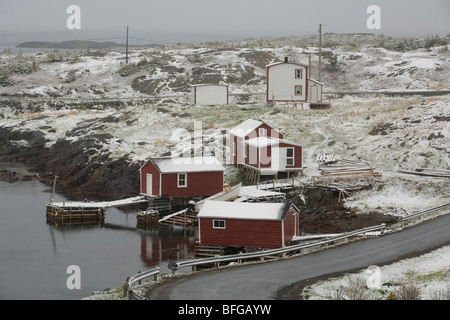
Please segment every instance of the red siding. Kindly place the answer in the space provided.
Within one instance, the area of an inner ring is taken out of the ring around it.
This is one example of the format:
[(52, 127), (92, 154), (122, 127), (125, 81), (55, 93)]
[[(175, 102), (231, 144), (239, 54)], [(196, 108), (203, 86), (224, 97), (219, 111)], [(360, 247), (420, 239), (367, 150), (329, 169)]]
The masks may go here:
[(294, 236), (299, 235), (299, 220), (298, 213), (297, 209), (293, 206), (291, 206), (283, 222), (284, 224), (284, 238), (285, 244), (289, 243), (293, 238)]
[(286, 167), (289, 168), (302, 168), (302, 146), (292, 145), (288, 143), (280, 143), (279, 146), (284, 148), (285, 147), (293, 147), (294, 149), (294, 165), (292, 166)]
[(259, 152), (260, 154), (260, 168), (269, 168), (271, 167), (272, 159), (272, 147), (270, 146), (266, 146), (268, 147), (261, 147)]
[[(147, 174), (152, 174), (152, 195), (155, 195), (163, 197), (170, 196), (206, 196), (215, 194), (219, 192), (223, 191), (223, 171), (207, 172), (197, 172), (187, 173), (187, 187), (179, 188), (178, 185), (178, 178), (177, 173), (164, 174), (160, 174), (160, 172), (152, 162), (148, 161), (141, 169), (141, 193), (147, 193), (146, 186), (147, 188)], [(161, 188), (160, 185), (160, 176), (162, 180)], [(159, 193), (161, 189), (161, 195)]]
[[(243, 138), (235, 136), (232, 134), (230, 134), (230, 140), (232, 144), (230, 146), (230, 158), (232, 161), (232, 163), (236, 163), (240, 164), (244, 163), (247, 164), (251, 163), (253, 166), (258, 167), (259, 156), (255, 158), (249, 159), (250, 158), (244, 159), (242, 140), (248, 140), (254, 138), (259, 137), (259, 129), (264, 127), (265, 131), (265, 136), (280, 139), (284, 139), (284, 135), (277, 130), (264, 123), (263, 123), (254, 130), (249, 134)], [(233, 155), (233, 143), (237, 144), (236, 145), (236, 155)]]
[[(282, 221), (260, 220), (230, 219), (199, 218), (200, 234), (200, 244), (213, 245), (238, 246), (261, 247), (282, 247)], [(226, 220), (226, 225), (225, 229), (213, 229), (213, 220)]]
[[(206, 245), (240, 246), (257, 247), (281, 247), (287, 244), (292, 240), (294, 236), (299, 235), (299, 223), (298, 210), (295, 206), (291, 205), (285, 217), (282, 221), (268, 220), (233, 219), (221, 218), (214, 218), (200, 217), (199, 221), (200, 243)], [(213, 220), (225, 220), (225, 229), (213, 228)], [(284, 244), (283, 241), (283, 234), (284, 236)]]
[(141, 169), (141, 192), (143, 193), (147, 193), (147, 174), (152, 174), (152, 194), (155, 195), (159, 195), (160, 176), (160, 172), (159, 171), (151, 161), (148, 161)]
[(223, 191), (223, 172), (219, 171), (220, 172), (191, 172), (187, 173), (187, 187), (178, 188), (178, 178), (177, 173), (166, 174), (162, 174), (162, 182), (161, 195), (162, 197), (169, 196), (201, 196), (212, 195)]

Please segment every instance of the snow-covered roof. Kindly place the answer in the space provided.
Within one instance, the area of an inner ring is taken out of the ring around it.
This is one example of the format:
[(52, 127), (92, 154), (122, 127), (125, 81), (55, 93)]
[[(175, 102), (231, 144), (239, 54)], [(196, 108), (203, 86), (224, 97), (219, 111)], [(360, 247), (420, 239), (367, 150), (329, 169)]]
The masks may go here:
[(185, 173), (192, 172), (203, 172), (220, 171), (224, 171), (225, 169), (216, 157), (212, 156), (208, 156), (206, 157), (183, 157), (155, 158), (151, 160), (161, 173), (177, 173), (181, 172)]
[(268, 124), (262, 121), (253, 119), (247, 119), (247, 120), (243, 122), (229, 131), (229, 133), (239, 137), (244, 137), (257, 128), (263, 124), (269, 125)]
[(266, 65), (265, 67), (267, 68), (278, 65), (285, 64), (292, 64), (297, 65), (308, 68), (309, 66), (305, 64), (296, 62), (292, 62), (292, 61), (287, 62), (281, 61), (283, 62), (277, 62), (270, 64)]
[(323, 83), (311, 78), (308, 78), (308, 80), (316, 83), (323, 86), (324, 84)]
[(198, 215), (199, 218), (216, 218), (262, 220), (275, 220), (280, 221), (284, 219), (292, 203), (259, 203), (237, 202), (215, 201), (206, 201), (203, 205)]
[(280, 139), (271, 137), (267, 137), (263, 136), (262, 137), (258, 137), (246, 140), (244, 143), (252, 146), (259, 147), (265, 147), (271, 145), (276, 145), (282, 143), (284, 143), (296, 146), (300, 146), (300, 145), (284, 139)]
[(247, 119), (247, 120), (243, 122), (229, 131), (229, 133), (234, 135), (236, 136), (243, 137), (254, 130), (258, 127), (263, 124), (263, 122), (258, 120), (251, 119)]

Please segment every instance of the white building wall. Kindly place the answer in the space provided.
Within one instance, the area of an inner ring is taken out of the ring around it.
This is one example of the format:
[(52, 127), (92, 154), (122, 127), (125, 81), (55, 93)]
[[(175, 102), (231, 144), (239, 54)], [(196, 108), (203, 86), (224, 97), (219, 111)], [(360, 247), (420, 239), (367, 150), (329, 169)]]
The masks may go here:
[(316, 82), (313, 80), (309, 79), (308, 84), (308, 100), (312, 102), (315, 102), (323, 100), (322, 99), (322, 87), (323, 87), (320, 83)]
[[(281, 101), (305, 101), (307, 92), (306, 84), (307, 72), (307, 68), (300, 65), (289, 63), (284, 63), (268, 67), (268, 91), (267, 100), (272, 101), (272, 100)], [(295, 73), (297, 68), (298, 69), (302, 70), (302, 79), (296, 79)], [(296, 95), (295, 88), (297, 86), (302, 86), (302, 91), (301, 95)]]
[(199, 85), (197, 86), (193, 86), (191, 90), (191, 102), (200, 105), (224, 105), (228, 104), (228, 87), (224, 85)]

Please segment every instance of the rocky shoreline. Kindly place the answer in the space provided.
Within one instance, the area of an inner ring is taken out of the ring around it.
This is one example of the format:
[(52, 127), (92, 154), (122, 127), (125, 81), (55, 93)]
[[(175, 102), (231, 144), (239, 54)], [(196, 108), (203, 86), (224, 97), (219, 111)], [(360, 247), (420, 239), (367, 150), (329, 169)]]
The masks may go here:
[(29, 131), (14, 130), (10, 128), (0, 127), (0, 161), (7, 162), (16, 162), (29, 165), (33, 175), (23, 175), (9, 171), (1, 171), (0, 180), (11, 182), (22, 180), (29, 180), (36, 179), (45, 183), (51, 184), (55, 175), (59, 176), (55, 191), (65, 193), (91, 195), (93, 197), (117, 199), (134, 196), (139, 193), (139, 163), (133, 163), (125, 156), (118, 159), (112, 159), (108, 153), (96, 153), (95, 146), (101, 141), (102, 137), (97, 135), (83, 137), (74, 142), (60, 139), (49, 148), (46, 147), (46, 140), (44, 134), (41, 130)]

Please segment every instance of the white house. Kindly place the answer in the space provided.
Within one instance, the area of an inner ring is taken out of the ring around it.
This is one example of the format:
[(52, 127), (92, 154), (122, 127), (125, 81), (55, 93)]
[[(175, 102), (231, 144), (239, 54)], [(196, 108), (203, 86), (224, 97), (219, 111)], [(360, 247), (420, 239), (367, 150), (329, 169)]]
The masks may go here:
[(229, 94), (227, 85), (213, 84), (199, 84), (191, 86), (191, 103), (199, 105), (227, 105), (229, 101)]
[(322, 101), (322, 88), (323, 84), (315, 80), (309, 78), (309, 66), (301, 63), (293, 62), (289, 62), (287, 57), (283, 62), (278, 62), (266, 66), (267, 74), (267, 84), (266, 101), (269, 102), (277, 101), (284, 102), (299, 102)]

